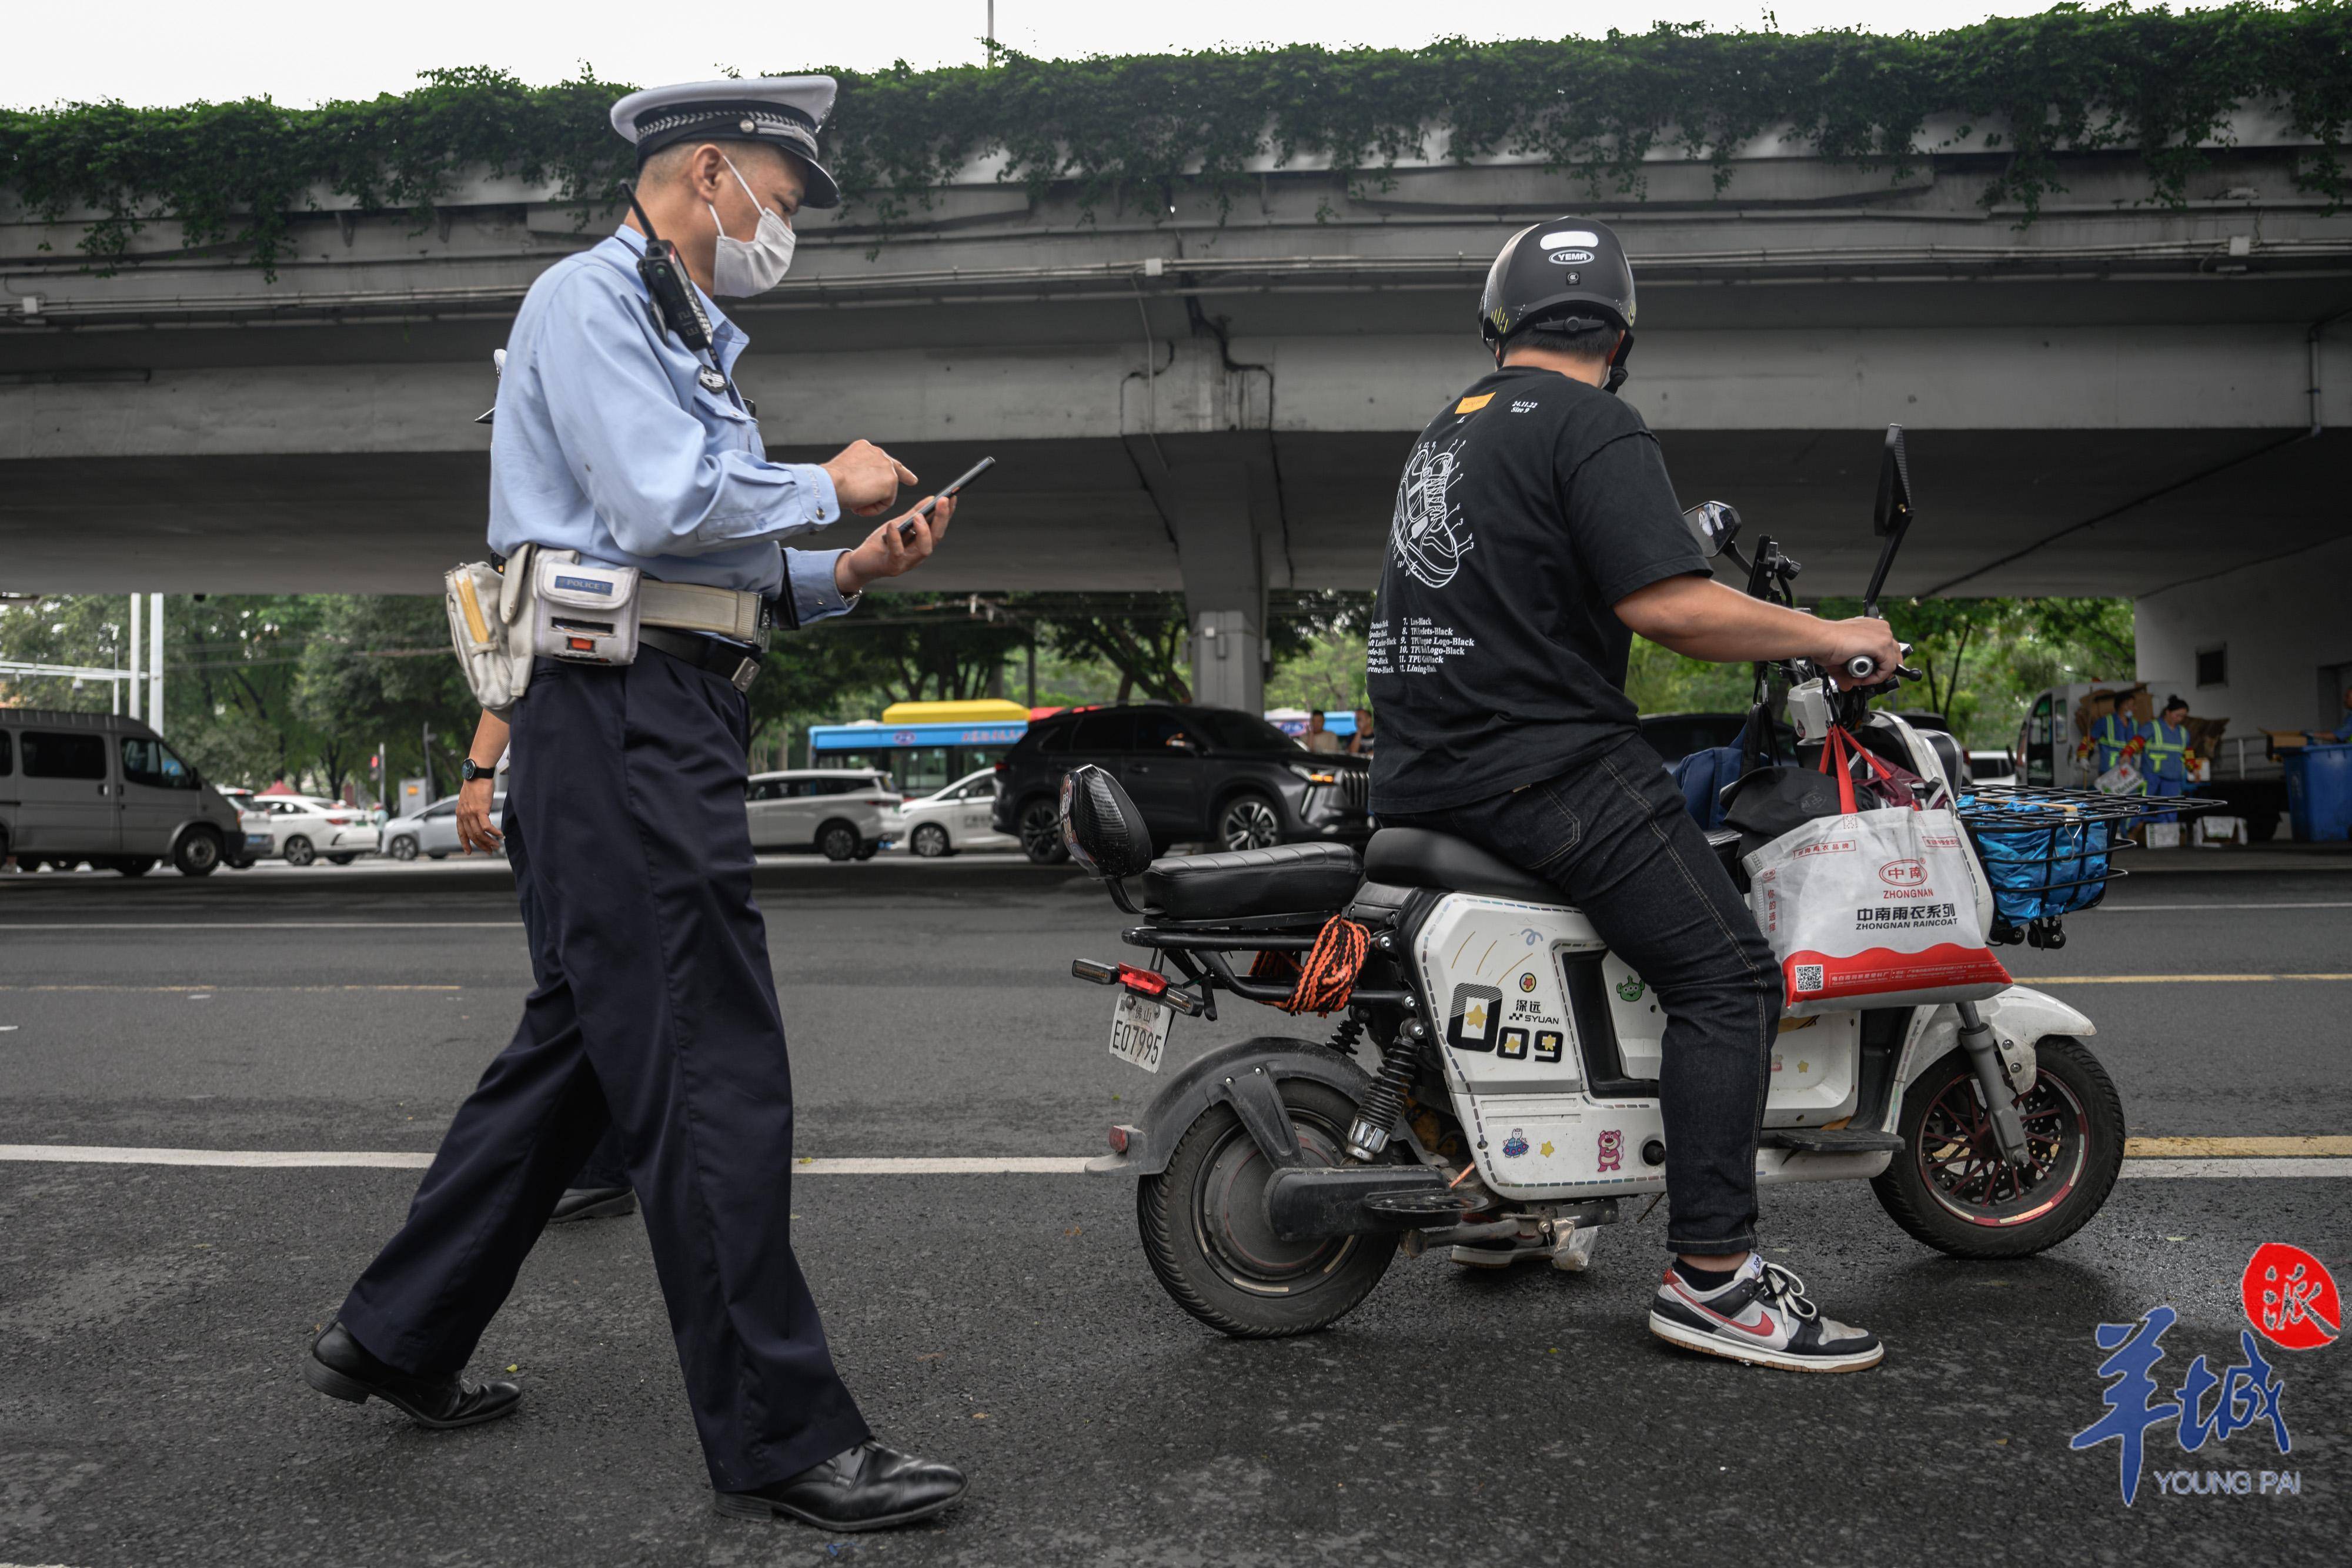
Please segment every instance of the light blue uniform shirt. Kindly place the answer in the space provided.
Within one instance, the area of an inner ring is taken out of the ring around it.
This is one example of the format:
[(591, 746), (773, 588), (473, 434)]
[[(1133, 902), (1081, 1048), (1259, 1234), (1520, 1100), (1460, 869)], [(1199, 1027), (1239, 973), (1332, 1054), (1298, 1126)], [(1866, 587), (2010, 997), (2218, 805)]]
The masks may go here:
[[(843, 514), (830, 477), (820, 466), (767, 462), (756, 422), (731, 391), (711, 393), (697, 381), (701, 361), (656, 322), (635, 266), (644, 238), (625, 225), (610, 238), (547, 269), (529, 290), (510, 334), (493, 420), (489, 546), (504, 556), (526, 543), (577, 551), (585, 561), (639, 569), (654, 579), (773, 594), (788, 577), (802, 624), (849, 609), (835, 583), (836, 550), (780, 549), (781, 541), (837, 521)], [(704, 296), (715, 359), (730, 376), (749, 339)]]

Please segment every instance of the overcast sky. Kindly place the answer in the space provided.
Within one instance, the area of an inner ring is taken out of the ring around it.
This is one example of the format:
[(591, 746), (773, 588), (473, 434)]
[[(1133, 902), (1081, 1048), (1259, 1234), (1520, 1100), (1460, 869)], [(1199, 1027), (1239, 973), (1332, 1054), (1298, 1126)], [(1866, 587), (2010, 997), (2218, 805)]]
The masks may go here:
[[(729, 65), (749, 72), (835, 65), (875, 68), (901, 57), (918, 67), (978, 61), (988, 0), (877, 0), (814, 6), (622, 3), (608, 0), (402, 0), (394, 4), (256, 4), (247, 0), (96, 0), (77, 9), (13, 16), (0, 56), (0, 103), (19, 108), (111, 98), (145, 106), (264, 96), (291, 106), (407, 89), (425, 68), (488, 64), (538, 85), (564, 78), (585, 62), (603, 78), (645, 84), (705, 78)], [(998, 0), (996, 36), (1026, 53), (1054, 57), (1298, 41), (1414, 47), (1450, 32), (1486, 39), (1559, 31), (1644, 30), (1658, 20), (1703, 21), (1718, 29), (1763, 26), (1767, 6), (1711, 0), (1523, 6), (1510, 24), (1486, 28), (1470, 10), (1390, 0), (1182, 0), (1119, 5), (1095, 0)], [(1859, 26), (1879, 31), (1933, 30), (2048, 8), (2044, 0), (1781, 0), (1769, 7), (1783, 31)]]

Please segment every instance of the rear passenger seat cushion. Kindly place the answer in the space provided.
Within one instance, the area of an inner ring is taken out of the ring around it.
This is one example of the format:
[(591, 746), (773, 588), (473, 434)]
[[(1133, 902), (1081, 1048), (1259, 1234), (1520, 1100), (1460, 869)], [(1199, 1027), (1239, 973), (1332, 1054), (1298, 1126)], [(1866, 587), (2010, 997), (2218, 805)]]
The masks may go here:
[(1284, 914), (1321, 914), (1338, 911), (1352, 897), (1363, 879), (1354, 851), (1339, 844), (1301, 844), (1188, 856), (1165, 857), (1152, 862), (1141, 875), (1147, 903), (1166, 917), (1181, 920), (1238, 919)]

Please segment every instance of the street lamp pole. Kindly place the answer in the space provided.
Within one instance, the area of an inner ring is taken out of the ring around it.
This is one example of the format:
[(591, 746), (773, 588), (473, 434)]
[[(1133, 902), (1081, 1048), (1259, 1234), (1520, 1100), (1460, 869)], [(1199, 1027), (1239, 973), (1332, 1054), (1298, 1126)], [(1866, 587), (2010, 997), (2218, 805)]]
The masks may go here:
[(129, 693), (129, 716), (134, 720), (142, 719), (143, 714), (141, 674), (142, 653), (142, 596), (135, 592), (130, 595), (128, 632)]
[(157, 592), (151, 595), (150, 605), (148, 646), (150, 664), (148, 688), (148, 724), (159, 737), (163, 734), (164, 705), (164, 636), (163, 593)]

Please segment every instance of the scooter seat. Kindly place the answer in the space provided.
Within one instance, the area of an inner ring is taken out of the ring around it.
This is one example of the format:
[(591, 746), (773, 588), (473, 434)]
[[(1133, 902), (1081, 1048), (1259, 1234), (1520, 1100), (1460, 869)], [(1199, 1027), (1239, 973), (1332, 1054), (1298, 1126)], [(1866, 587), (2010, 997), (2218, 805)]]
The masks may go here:
[(1383, 828), (1372, 834), (1365, 857), (1365, 873), (1368, 881), (1393, 885), (1463, 892), (1558, 904), (1565, 902), (1565, 894), (1550, 882), (1504, 861), (1464, 839), (1430, 830), (1409, 828)]
[(1274, 915), (1298, 915), (1304, 922), (1328, 915), (1348, 904), (1364, 878), (1354, 850), (1341, 844), (1312, 843), (1160, 858), (1140, 873), (1146, 900), (1163, 918), (1185, 921), (1258, 919)]

